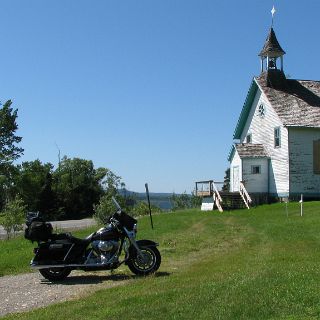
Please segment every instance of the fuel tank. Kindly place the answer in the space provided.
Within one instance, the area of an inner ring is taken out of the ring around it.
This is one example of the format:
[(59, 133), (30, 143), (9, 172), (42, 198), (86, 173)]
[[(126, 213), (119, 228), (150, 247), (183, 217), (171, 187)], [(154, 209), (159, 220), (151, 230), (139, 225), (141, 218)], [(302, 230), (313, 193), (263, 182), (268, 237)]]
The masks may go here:
[(92, 237), (92, 241), (99, 240), (105, 241), (107, 240), (118, 239), (123, 236), (122, 235), (118, 230), (114, 229), (114, 227), (110, 224), (109, 224), (104, 227), (99, 229)]

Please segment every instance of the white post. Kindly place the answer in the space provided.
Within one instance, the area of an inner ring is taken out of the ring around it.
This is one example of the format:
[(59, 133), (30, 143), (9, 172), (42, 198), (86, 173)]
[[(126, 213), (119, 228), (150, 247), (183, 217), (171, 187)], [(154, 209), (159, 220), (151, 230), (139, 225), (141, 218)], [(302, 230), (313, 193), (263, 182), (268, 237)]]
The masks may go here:
[(289, 216), (288, 211), (288, 206), (289, 198), (285, 198), (284, 202), (285, 200), (286, 211), (286, 215), (288, 219), (288, 214)]
[(302, 218), (303, 214), (303, 194), (301, 194), (301, 200), (299, 201), (300, 203), (300, 215)]

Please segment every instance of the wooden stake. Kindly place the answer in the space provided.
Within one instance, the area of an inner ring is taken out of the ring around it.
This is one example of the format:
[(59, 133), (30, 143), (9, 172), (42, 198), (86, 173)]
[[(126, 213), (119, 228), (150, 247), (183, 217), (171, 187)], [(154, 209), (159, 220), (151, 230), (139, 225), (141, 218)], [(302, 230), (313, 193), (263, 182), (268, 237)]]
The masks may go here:
[(145, 185), (147, 197), (149, 209), (149, 212), (151, 224), (152, 229), (154, 229), (153, 224), (151, 209), (150, 201), (149, 192), (148, 185), (146, 182)]

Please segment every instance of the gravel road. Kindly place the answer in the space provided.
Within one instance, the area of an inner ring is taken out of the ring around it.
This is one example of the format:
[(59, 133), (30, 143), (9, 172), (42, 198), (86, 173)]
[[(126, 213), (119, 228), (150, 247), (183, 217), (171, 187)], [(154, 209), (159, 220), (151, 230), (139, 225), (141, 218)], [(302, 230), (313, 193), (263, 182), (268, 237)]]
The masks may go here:
[(46, 280), (37, 272), (12, 276), (5, 276), (0, 278), (0, 317), (10, 313), (21, 312), (76, 298), (83, 296), (102, 288), (109, 288), (127, 283), (134, 276), (128, 276), (120, 273), (120, 269), (114, 274), (110, 274), (110, 271), (104, 271), (92, 273), (87, 273), (80, 271), (73, 271), (69, 277), (62, 282), (56, 283), (52, 283)]
[[(88, 227), (96, 224), (95, 220), (91, 218), (87, 218), (85, 219), (77, 220), (57, 221), (51, 221), (54, 230), (57, 229), (68, 230), (66, 231), (77, 229)], [(6, 237), (6, 233), (2, 226), (0, 226), (0, 239), (4, 239)]]

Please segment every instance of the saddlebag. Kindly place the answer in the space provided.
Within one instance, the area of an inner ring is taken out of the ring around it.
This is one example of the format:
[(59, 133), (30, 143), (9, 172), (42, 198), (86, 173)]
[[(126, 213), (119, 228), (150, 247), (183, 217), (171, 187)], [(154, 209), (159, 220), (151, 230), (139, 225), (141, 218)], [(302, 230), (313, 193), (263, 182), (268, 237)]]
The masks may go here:
[(46, 222), (42, 221), (33, 221), (25, 230), (25, 238), (32, 241), (46, 241), (51, 238), (52, 234), (53, 227), (52, 227), (51, 223)]
[(33, 265), (56, 265), (68, 263), (83, 263), (83, 259), (85, 258), (85, 252), (87, 244), (85, 243), (73, 243), (66, 239), (62, 240), (52, 240), (48, 242), (44, 242), (40, 243), (37, 249), (36, 254), (33, 260)]

